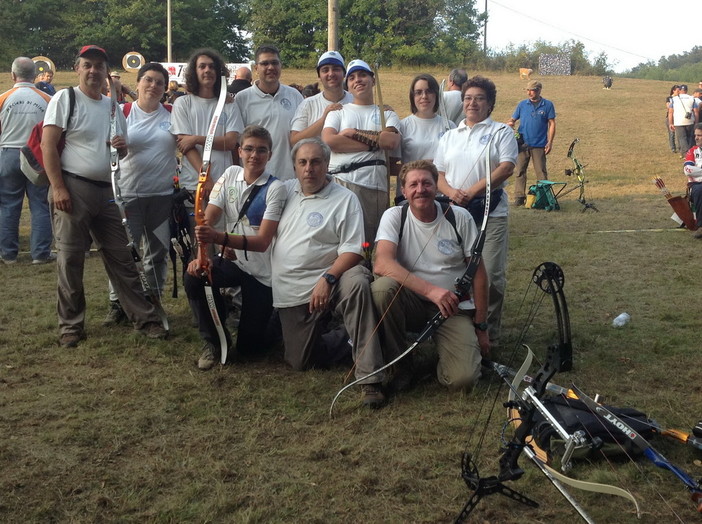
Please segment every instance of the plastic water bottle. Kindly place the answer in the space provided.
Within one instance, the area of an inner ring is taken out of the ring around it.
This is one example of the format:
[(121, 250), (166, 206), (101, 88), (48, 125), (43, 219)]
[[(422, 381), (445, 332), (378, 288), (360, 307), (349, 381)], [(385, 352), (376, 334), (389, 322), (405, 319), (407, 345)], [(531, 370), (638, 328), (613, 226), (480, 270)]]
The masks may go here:
[(629, 314), (625, 312), (624, 312), (619, 315), (613, 320), (612, 325), (615, 327), (621, 327), (625, 325), (629, 322), (631, 318)]

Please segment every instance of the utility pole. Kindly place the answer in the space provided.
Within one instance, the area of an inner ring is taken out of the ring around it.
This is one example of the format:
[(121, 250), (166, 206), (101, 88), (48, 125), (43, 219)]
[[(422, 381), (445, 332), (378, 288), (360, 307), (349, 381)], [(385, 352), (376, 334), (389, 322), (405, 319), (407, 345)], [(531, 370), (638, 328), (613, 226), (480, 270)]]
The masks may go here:
[(483, 52), (486, 56), (487, 54), (487, 30), (488, 12), (488, 8), (487, 4), (488, 0), (485, 0), (484, 15), (485, 15), (484, 24)]
[(167, 62), (172, 63), (172, 47), (171, 24), (171, 0), (167, 0)]
[(338, 51), (338, 13), (339, 9), (338, 0), (328, 0), (328, 50), (334, 50)]

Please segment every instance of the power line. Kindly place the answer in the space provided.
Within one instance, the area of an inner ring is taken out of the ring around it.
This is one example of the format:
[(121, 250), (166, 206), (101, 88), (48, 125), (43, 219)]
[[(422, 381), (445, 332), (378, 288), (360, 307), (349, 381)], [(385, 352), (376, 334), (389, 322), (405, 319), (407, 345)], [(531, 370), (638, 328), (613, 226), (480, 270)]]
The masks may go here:
[(646, 60), (647, 61), (652, 59), (649, 57), (628, 51), (609, 44), (592, 39), (574, 32), (554, 25), (512, 8), (504, 5), (494, 0), (491, 0), (491, 3), (500, 7), (507, 11), (514, 13), (522, 17), (527, 18), (535, 22), (567, 34), (573, 35), (579, 39), (587, 41), (609, 49), (623, 53)]

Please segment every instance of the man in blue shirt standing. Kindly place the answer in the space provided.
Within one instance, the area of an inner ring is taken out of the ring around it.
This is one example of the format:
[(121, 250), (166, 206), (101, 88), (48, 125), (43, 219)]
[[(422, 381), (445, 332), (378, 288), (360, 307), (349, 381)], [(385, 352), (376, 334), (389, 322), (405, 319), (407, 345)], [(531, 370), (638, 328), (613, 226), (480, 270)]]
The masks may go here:
[(537, 81), (530, 81), (526, 89), (528, 98), (519, 102), (511, 118), (506, 123), (512, 128), (518, 119), (520, 123), (518, 133), (524, 143), (520, 142), (520, 150), (515, 170), (517, 174), (515, 182), (514, 206), (521, 206), (525, 204), (526, 198), (526, 172), (531, 158), (537, 179), (544, 180), (548, 179), (546, 163), (546, 157), (551, 151), (556, 130), (556, 115), (554, 106), (552, 102), (541, 97), (542, 84)]

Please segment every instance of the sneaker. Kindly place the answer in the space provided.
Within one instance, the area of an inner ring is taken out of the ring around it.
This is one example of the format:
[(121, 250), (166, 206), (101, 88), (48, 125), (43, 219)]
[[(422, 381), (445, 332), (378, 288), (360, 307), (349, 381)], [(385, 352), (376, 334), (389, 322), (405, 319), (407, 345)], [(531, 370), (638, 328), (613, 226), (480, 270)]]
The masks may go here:
[(103, 326), (107, 327), (125, 323), (127, 320), (127, 316), (120, 304), (119, 301), (110, 301), (109, 309), (107, 314), (102, 324)]
[(702, 228), (698, 228), (693, 234), (693, 237), (697, 239), (698, 239), (702, 238)]
[(381, 408), (386, 403), (386, 398), (382, 391), (380, 383), (374, 383), (370, 384), (364, 384), (361, 386), (362, 396), (362, 402), (363, 406), (373, 409)]
[(522, 206), (524, 206), (526, 203), (526, 197), (516, 197), (513, 202), (513, 206), (517, 207)]
[(56, 254), (52, 253), (51, 252), (47, 258), (39, 259), (34, 259), (32, 262), (33, 265), (39, 265), (46, 264), (52, 262), (56, 260)]
[(205, 343), (205, 345), (203, 346), (201, 355), (198, 361), (198, 369), (205, 371), (211, 369), (219, 360), (216, 354), (214, 347), (211, 343)]
[(68, 348), (72, 348), (77, 346), (80, 341), (85, 340), (86, 337), (84, 332), (79, 332), (77, 333), (67, 333), (61, 334), (59, 338), (59, 342), (62, 347)]
[(138, 331), (143, 335), (151, 339), (165, 339), (169, 333), (163, 326), (160, 322), (148, 322), (141, 327)]
[(0, 258), (4, 264), (9, 265), (16, 264), (17, 262), (16, 258), (14, 259), (12, 259)]

